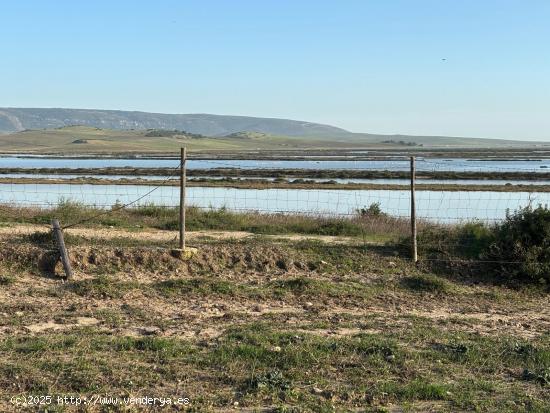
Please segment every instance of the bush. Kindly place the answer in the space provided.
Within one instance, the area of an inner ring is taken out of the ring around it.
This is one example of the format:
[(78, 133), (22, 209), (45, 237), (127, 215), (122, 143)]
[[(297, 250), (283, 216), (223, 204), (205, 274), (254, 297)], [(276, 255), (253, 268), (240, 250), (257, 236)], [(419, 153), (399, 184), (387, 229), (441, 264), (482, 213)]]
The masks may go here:
[(521, 209), (512, 214), (508, 214), (504, 222), (496, 227), (493, 241), (488, 248), (484, 258), (498, 262), (495, 269), (502, 275), (510, 279), (544, 283), (550, 282), (550, 211), (547, 207), (539, 205), (537, 208), (527, 207)]
[(494, 240), (494, 227), (491, 227), (479, 222), (474, 222), (465, 224), (459, 228), (456, 235), (457, 237), (457, 245), (461, 248), (464, 255), (471, 258), (478, 258), (482, 256), (488, 247)]
[[(490, 244), (494, 241), (494, 227), (488, 226), (480, 222), (472, 222), (461, 225), (453, 226), (427, 226), (420, 231), (418, 235), (418, 244), (420, 252), (430, 256), (434, 255), (437, 257), (454, 257), (466, 259), (478, 259), (482, 258)], [(411, 242), (407, 238), (406, 245)]]
[(382, 210), (379, 202), (374, 202), (369, 205), (369, 207), (365, 208), (361, 208), (357, 210), (357, 213), (362, 217), (375, 217), (384, 216), (386, 215)]

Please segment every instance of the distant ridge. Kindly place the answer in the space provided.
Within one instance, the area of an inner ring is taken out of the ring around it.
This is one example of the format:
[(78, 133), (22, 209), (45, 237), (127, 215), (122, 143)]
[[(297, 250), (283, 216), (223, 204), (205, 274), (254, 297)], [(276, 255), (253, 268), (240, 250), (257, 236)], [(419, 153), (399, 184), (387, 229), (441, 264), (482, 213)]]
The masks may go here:
[(210, 136), (222, 136), (245, 131), (287, 136), (306, 137), (343, 137), (352, 135), (352, 133), (343, 129), (327, 125), (302, 121), (272, 118), (202, 114), (167, 114), (130, 111), (84, 109), (38, 108), (0, 108), (0, 132), (5, 133), (16, 132), (27, 129), (50, 129), (73, 125), (81, 125), (106, 129), (124, 130), (131, 129), (176, 129), (198, 134)]
[(296, 144), (296, 139), (303, 138), (307, 143), (316, 140), (338, 147), (342, 145), (355, 144), (363, 145), (374, 144), (383, 144), (397, 147), (420, 146), (466, 146), (481, 147), (507, 145), (507, 146), (548, 145), (549, 142), (523, 141), (487, 138), (477, 138), (454, 136), (427, 136), (396, 134), (389, 135), (366, 133), (354, 133), (334, 126), (304, 121), (274, 118), (204, 114), (169, 114), (134, 111), (50, 108), (0, 108), (0, 135), (11, 134), (28, 130), (48, 130), (64, 128), (70, 126), (84, 126), (113, 132), (133, 130), (140, 131), (148, 130), (183, 131), (188, 133), (216, 138), (234, 138), (238, 139), (263, 136), (268, 141), (284, 137), (293, 139), (292, 145)]

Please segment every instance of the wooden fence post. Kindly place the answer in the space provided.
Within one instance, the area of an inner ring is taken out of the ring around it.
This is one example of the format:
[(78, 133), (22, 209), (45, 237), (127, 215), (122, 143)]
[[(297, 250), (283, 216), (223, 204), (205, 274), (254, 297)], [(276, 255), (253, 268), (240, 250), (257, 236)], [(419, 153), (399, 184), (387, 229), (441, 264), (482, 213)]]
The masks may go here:
[(179, 247), (181, 250), (185, 250), (185, 231), (186, 209), (185, 205), (186, 189), (186, 148), (182, 146), (180, 153), (180, 201), (179, 232)]
[(415, 163), (415, 157), (411, 155), (410, 162), (410, 176), (411, 180), (410, 184), (411, 210), (410, 216), (411, 222), (411, 257), (414, 263), (418, 262), (417, 251), (417, 233), (416, 216), (415, 193), (415, 174), (416, 170)]
[(60, 258), (61, 259), (66, 276), (66, 280), (72, 278), (73, 274), (67, 250), (65, 246), (63, 235), (60, 225), (58, 220), (54, 219), (52, 221), (53, 232), (59, 252)]

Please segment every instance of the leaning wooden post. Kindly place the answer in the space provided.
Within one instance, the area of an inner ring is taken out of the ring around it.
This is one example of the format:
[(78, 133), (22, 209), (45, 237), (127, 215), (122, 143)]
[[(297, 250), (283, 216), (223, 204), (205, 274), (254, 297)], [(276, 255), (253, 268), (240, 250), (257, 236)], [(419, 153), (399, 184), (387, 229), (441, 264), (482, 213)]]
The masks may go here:
[(63, 235), (60, 225), (58, 220), (54, 219), (53, 218), (52, 223), (53, 231), (54, 235), (61, 259), (66, 276), (66, 280), (72, 278), (73, 274), (67, 250), (65, 246)]
[(417, 256), (417, 233), (416, 216), (415, 193), (415, 158), (413, 155), (410, 159), (410, 175), (411, 181), (410, 185), (411, 211), (410, 215), (411, 223), (411, 255), (412, 261), (416, 263), (418, 259)]
[(186, 148), (182, 146), (180, 154), (180, 201), (179, 232), (179, 247), (181, 250), (185, 250), (185, 231), (186, 209), (185, 205), (186, 189)]

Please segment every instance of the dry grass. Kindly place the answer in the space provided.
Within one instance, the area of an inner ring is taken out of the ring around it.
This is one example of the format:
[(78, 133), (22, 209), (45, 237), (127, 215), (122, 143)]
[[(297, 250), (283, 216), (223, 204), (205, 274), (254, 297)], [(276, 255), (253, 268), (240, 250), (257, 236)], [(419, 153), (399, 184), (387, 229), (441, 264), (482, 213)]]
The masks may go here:
[[(187, 210), (187, 229), (191, 231), (206, 230), (245, 231), (260, 234), (308, 234), (358, 237), (367, 241), (384, 242), (401, 238), (408, 233), (409, 223), (404, 219), (394, 218), (383, 214), (375, 215), (355, 215), (347, 217), (331, 216), (276, 214), (249, 212), (233, 212), (224, 208), (218, 209), (204, 209), (190, 206)], [(50, 225), (52, 217), (58, 219), (65, 225), (86, 220), (79, 226), (104, 226), (122, 228), (151, 228), (173, 230), (178, 228), (179, 213), (177, 208), (148, 205), (108, 212), (69, 201), (62, 201), (57, 207), (50, 209), (13, 207), (6, 205), (0, 206), (0, 222), (9, 223), (28, 223)]]

